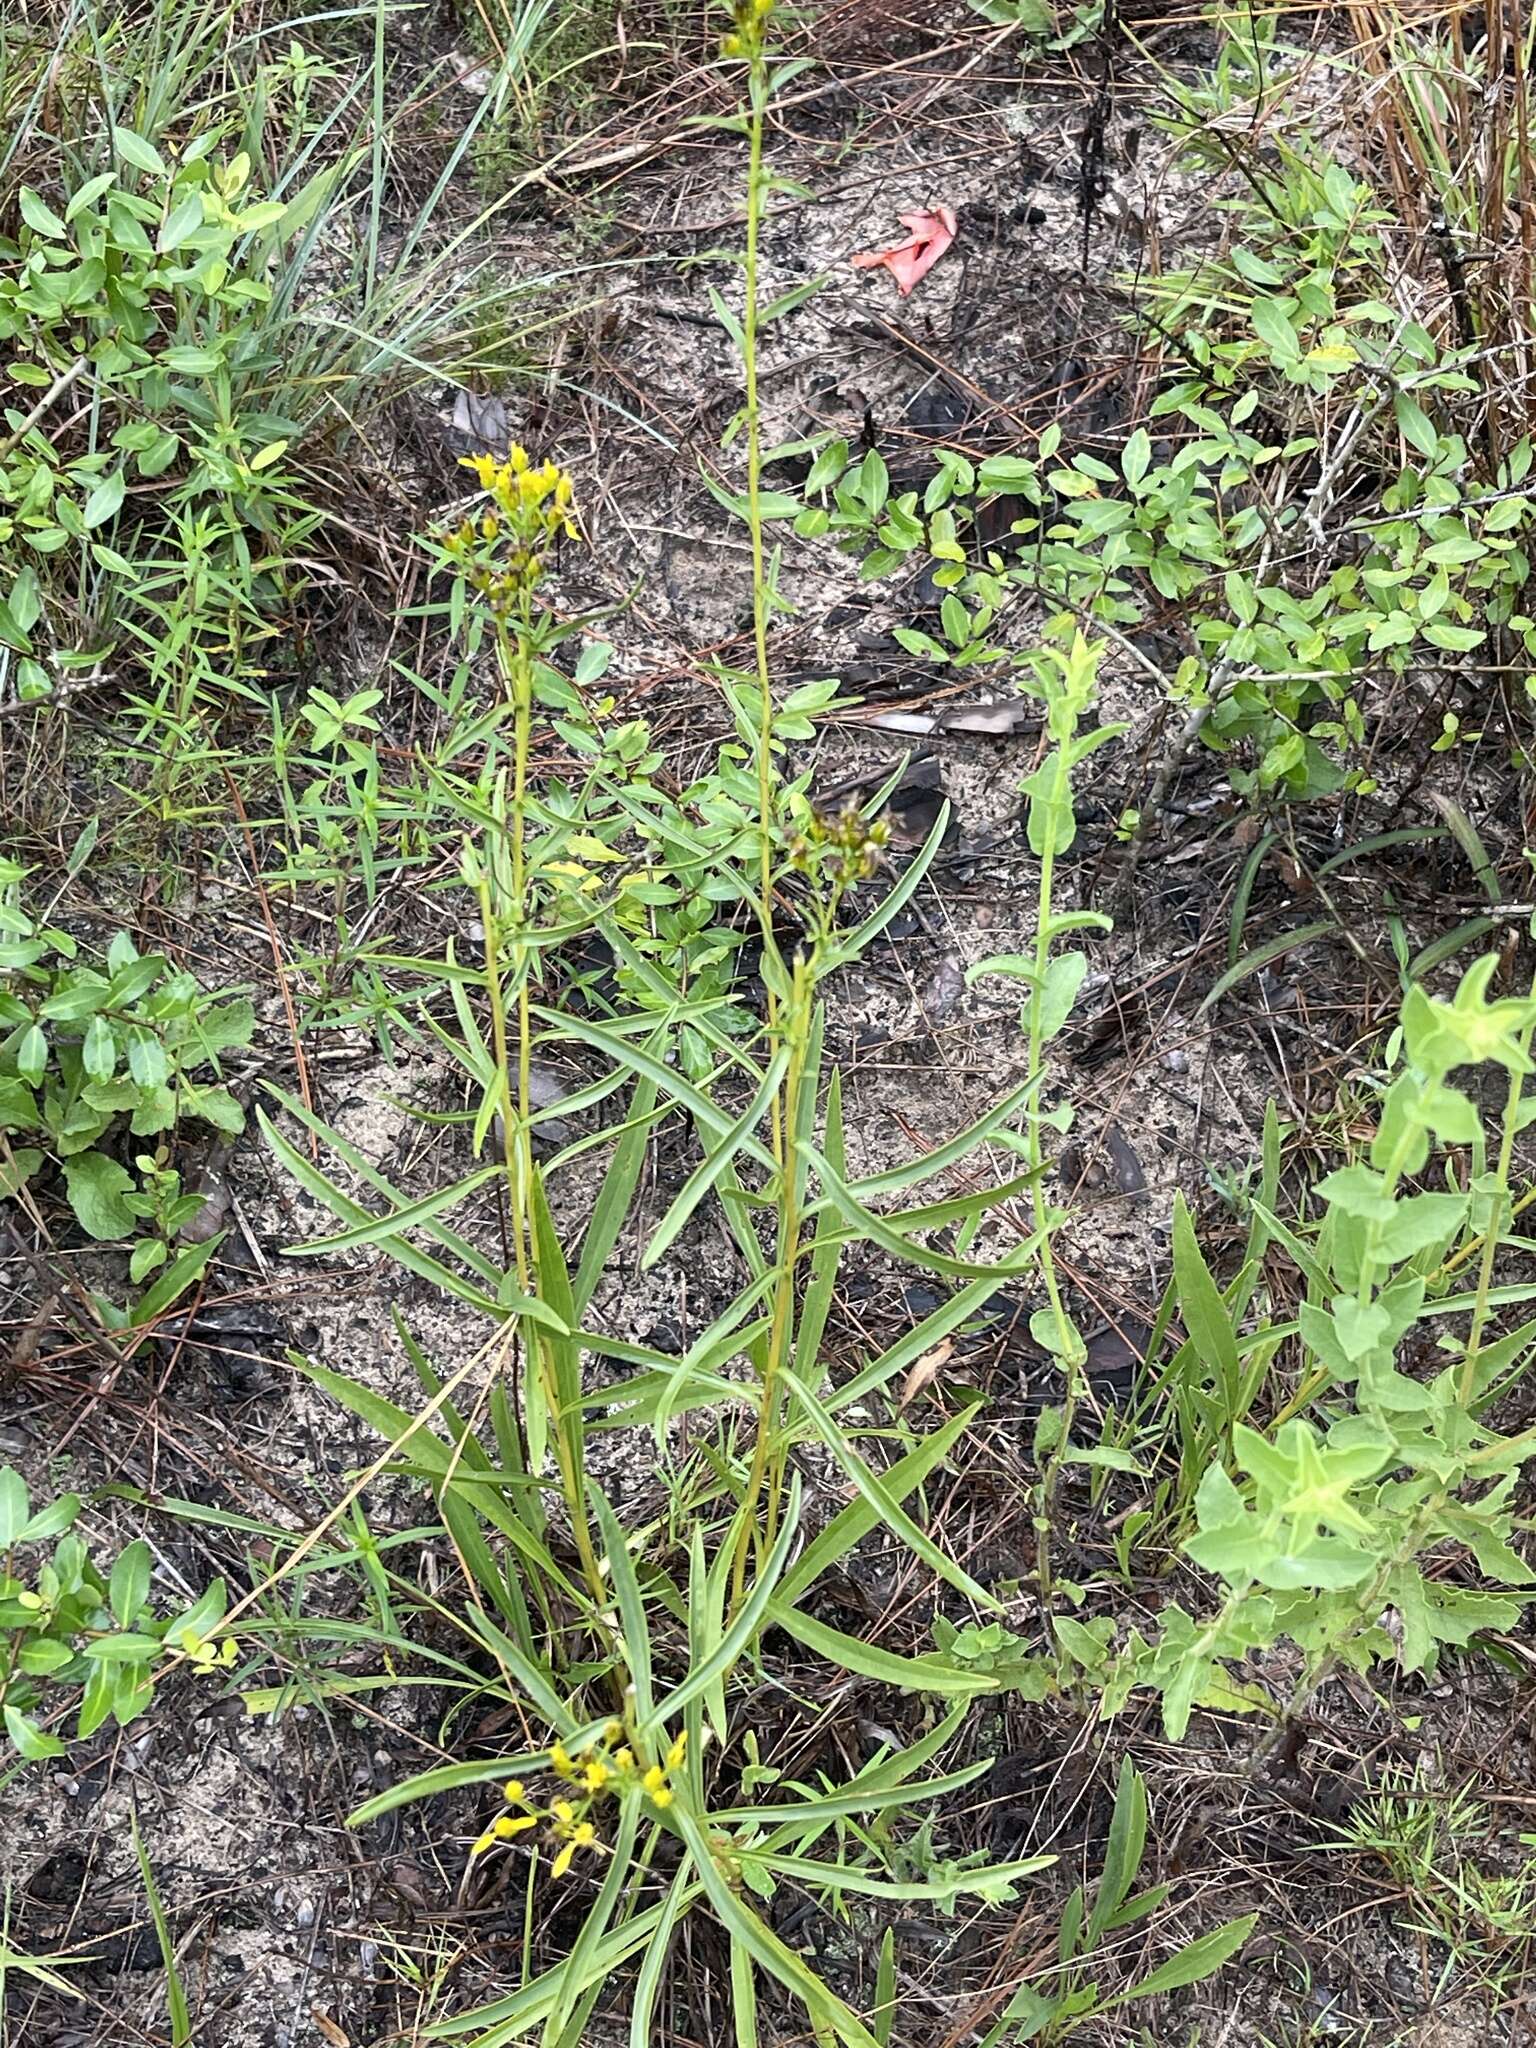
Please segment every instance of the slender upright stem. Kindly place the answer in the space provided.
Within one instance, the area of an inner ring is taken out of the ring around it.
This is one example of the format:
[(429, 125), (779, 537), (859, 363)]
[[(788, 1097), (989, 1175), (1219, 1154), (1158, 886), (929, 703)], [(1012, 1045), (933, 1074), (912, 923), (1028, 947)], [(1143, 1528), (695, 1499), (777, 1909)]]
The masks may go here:
[(765, 943), (771, 943), (772, 911), (772, 823), (775, 811), (772, 731), (774, 706), (767, 642), (769, 603), (761, 496), (762, 441), (757, 356), (759, 317), (758, 273), (766, 87), (765, 60), (758, 55), (749, 68), (749, 148), (744, 269), (743, 355), (748, 517), (752, 565), (754, 654), (758, 693), (756, 765), (758, 785), (760, 837), (760, 907)]
[[(533, 622), (527, 599), (516, 627), (498, 627), (498, 649), (512, 712), (513, 762), (510, 814), (506, 822), (509, 858), (506, 929), (512, 937), (516, 1027), (515, 1093), (502, 976), (502, 928), (490, 879), (482, 879), (481, 892), (493, 1050), (500, 1087), (503, 1145), (518, 1285), (526, 1298), (537, 1291), (538, 1265), (530, 1218), (533, 1177), (531, 1130), (531, 1046), (529, 898), (525, 840), (527, 788), (533, 701)], [(599, 1606), (608, 1598), (590, 1530), (578, 1438), (573, 1441), (573, 1421), (561, 1412), (558, 1377), (546, 1332), (525, 1321), (523, 1339), (535, 1369), (550, 1428), (562, 1493), (587, 1585)]]
[[(764, 178), (763, 150), (767, 91), (767, 56), (759, 42), (748, 53), (748, 159), (742, 336), (748, 520), (752, 568), (754, 661), (758, 695), (755, 750), (759, 817), (758, 910), (765, 961), (776, 953), (773, 929), (774, 827), (777, 808), (773, 736), (774, 701), (768, 649), (769, 585), (761, 499), (762, 439), (757, 354), (759, 326), (759, 247)], [(763, 1359), (756, 1441), (744, 1498), (746, 1506), (733, 1565), (733, 1603), (739, 1603), (745, 1588), (748, 1557), (754, 1545), (758, 1507), (767, 1486), (766, 1539), (771, 1543), (777, 1518), (783, 1463), (775, 1458), (781, 1369), (788, 1363), (794, 1337), (794, 1284), (800, 1236), (793, 1136), (798, 1121), (812, 982), (805, 961), (797, 956), (792, 969), (792, 993), (787, 1020), (774, 989), (775, 975), (767, 974), (767, 1033), (771, 1044), (787, 1027), (793, 1044), (784, 1082), (771, 1104), (770, 1121), (777, 1212), (776, 1271), (771, 1324)]]
[(770, 1327), (761, 1383), (756, 1442), (745, 1495), (746, 1508), (733, 1566), (733, 1602), (739, 1603), (744, 1591), (747, 1558), (752, 1544), (759, 1501), (767, 1484), (764, 1542), (771, 1547), (776, 1531), (784, 1463), (777, 1443), (780, 1373), (789, 1361), (795, 1334), (794, 1284), (800, 1252), (799, 1192), (792, 1137), (800, 1114), (814, 980), (804, 955), (797, 955), (793, 964), (790, 1001), (786, 1016), (791, 1048), (782, 1095), (782, 1117), (778, 1126), (785, 1140), (778, 1176), (777, 1265)]
[(1081, 1371), (1074, 1328), (1065, 1311), (1050, 1240), (1050, 1205), (1046, 1194), (1040, 1096), (1044, 1084), (1043, 1063), (1045, 1054), (1044, 993), (1050, 953), (1049, 931), (1054, 881), (1054, 850), (1047, 845), (1040, 857), (1033, 984), (1027, 1011), (1028, 1073), (1035, 1083), (1026, 1124), (1026, 1144), (1034, 1222), (1039, 1241), (1039, 1265), (1058, 1339), (1058, 1354), (1064, 1362), (1066, 1375), (1057, 1437), (1048, 1454), (1042, 1479), (1037, 1526), (1037, 1572), (1042, 1609), (1050, 1607), (1052, 1583), (1050, 1522), (1061, 1465), (1068, 1446), (1079, 1400)]

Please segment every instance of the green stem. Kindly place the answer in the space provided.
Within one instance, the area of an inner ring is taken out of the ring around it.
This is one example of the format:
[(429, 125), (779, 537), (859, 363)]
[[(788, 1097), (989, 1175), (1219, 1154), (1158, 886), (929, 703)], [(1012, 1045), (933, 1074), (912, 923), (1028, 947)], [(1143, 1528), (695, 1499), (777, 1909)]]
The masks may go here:
[(766, 97), (765, 59), (758, 53), (749, 69), (749, 142), (743, 324), (744, 407), (747, 461), (747, 498), (752, 567), (754, 655), (758, 689), (757, 770), (760, 836), (760, 906), (765, 944), (772, 944), (772, 823), (775, 811), (772, 736), (774, 706), (767, 637), (769, 605), (761, 498), (761, 423), (757, 357), (759, 314), (758, 273), (763, 177), (763, 144)]
[(776, 1532), (783, 1480), (783, 1456), (777, 1429), (780, 1375), (792, 1352), (795, 1330), (794, 1281), (799, 1262), (801, 1221), (793, 1135), (800, 1115), (814, 978), (805, 957), (797, 955), (793, 964), (788, 1023), (790, 1050), (782, 1097), (782, 1114), (777, 1126), (783, 1142), (779, 1171), (777, 1262), (771, 1322), (762, 1375), (756, 1441), (745, 1496), (746, 1505), (732, 1571), (732, 1602), (738, 1605), (744, 1593), (747, 1558), (753, 1544), (758, 1506), (767, 1482), (764, 1547), (771, 1548)]
[(1054, 850), (1049, 845), (1041, 852), (1033, 980), (1027, 1014), (1028, 1073), (1036, 1082), (1026, 1123), (1026, 1155), (1031, 1177), (1031, 1196), (1035, 1227), (1039, 1237), (1039, 1264), (1058, 1338), (1058, 1354), (1064, 1361), (1066, 1375), (1057, 1436), (1048, 1454), (1042, 1478), (1036, 1519), (1038, 1584), (1042, 1610), (1050, 1607), (1052, 1588), (1050, 1523), (1060, 1471), (1069, 1443), (1081, 1391), (1080, 1343), (1063, 1303), (1050, 1240), (1050, 1205), (1046, 1194), (1040, 1106), (1045, 1048), (1043, 1004), (1050, 953), (1049, 931), (1054, 881)]
[[(537, 1290), (537, 1258), (530, 1221), (533, 1162), (531, 1138), (531, 1025), (528, 879), (524, 835), (533, 702), (533, 625), (526, 603), (515, 630), (498, 625), (498, 650), (512, 710), (513, 774), (508, 830), (510, 863), (507, 926), (513, 936), (513, 970), (516, 986), (516, 1089), (514, 1097), (505, 997), (501, 977), (501, 930), (489, 878), (481, 879), (481, 899), (494, 1058), (500, 1085), (503, 1143), (517, 1280), (525, 1298)], [(562, 1494), (587, 1585), (599, 1607), (608, 1597), (588, 1522), (579, 1418), (567, 1418), (561, 1411), (556, 1371), (547, 1336), (538, 1326), (524, 1325), (524, 1343), (533, 1360), (551, 1429)]]
[[(1491, 1292), (1495, 1259), (1505, 1226), (1505, 1209), (1510, 1199), (1510, 1180), (1525, 1075), (1517, 1069), (1510, 1072), (1494, 1186), (1478, 1268), (1478, 1278), (1458, 1396), (1461, 1407), (1470, 1411), (1475, 1395), (1477, 1362), (1491, 1307)], [(1519, 1052), (1527, 1054), (1536, 1025), (1527, 1024), (1518, 1037)], [(1530, 993), (1536, 998), (1536, 978)]]
[[(774, 704), (768, 647), (769, 590), (761, 499), (762, 442), (757, 353), (759, 326), (759, 247), (764, 184), (763, 151), (767, 90), (767, 57), (760, 41), (748, 52), (748, 158), (742, 340), (747, 477), (747, 513), (751, 550), (754, 658), (758, 694), (755, 755), (759, 818), (758, 908), (765, 959), (776, 952), (773, 930), (773, 865), (776, 780), (772, 745)], [(759, 1503), (767, 1489), (766, 1534), (771, 1544), (782, 1485), (782, 1461), (776, 1454), (780, 1370), (787, 1363), (794, 1335), (794, 1278), (798, 1260), (800, 1227), (792, 1135), (799, 1112), (806, 1036), (804, 1026), (810, 984), (804, 962), (797, 957), (792, 971), (791, 1058), (770, 1112), (777, 1218), (777, 1271), (771, 1327), (763, 1366), (754, 1450), (745, 1493), (745, 1507), (732, 1570), (733, 1606), (738, 1605), (745, 1591), (747, 1560), (754, 1546)], [(772, 974), (766, 974), (768, 1039), (772, 1044), (784, 1026)]]

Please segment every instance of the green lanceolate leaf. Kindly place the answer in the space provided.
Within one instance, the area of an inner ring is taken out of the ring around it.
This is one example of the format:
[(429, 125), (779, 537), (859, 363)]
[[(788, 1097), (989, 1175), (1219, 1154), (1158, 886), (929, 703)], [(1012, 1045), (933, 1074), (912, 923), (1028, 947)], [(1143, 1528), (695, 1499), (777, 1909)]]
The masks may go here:
[(813, 1423), (819, 1437), (867, 1502), (876, 1509), (883, 1524), (909, 1546), (940, 1578), (987, 1611), (1002, 1612), (1001, 1604), (940, 1550), (910, 1518), (890, 1490), (853, 1450), (842, 1430), (813, 1393), (793, 1373), (783, 1372), (783, 1381)]
[(737, 1158), (748, 1135), (756, 1129), (777, 1093), (790, 1060), (789, 1047), (781, 1046), (769, 1065), (750, 1103), (692, 1172), (655, 1231), (642, 1257), (642, 1268), (652, 1267), (672, 1244), (700, 1202)]
[(969, 1697), (1000, 1690), (1000, 1681), (992, 1675), (949, 1664), (940, 1656), (905, 1657), (837, 1631), (781, 1601), (769, 1601), (766, 1612), (775, 1623), (805, 1645), (841, 1669), (906, 1692)]
[(1216, 1973), (1248, 1940), (1258, 1922), (1258, 1914), (1252, 1914), (1234, 1920), (1193, 1941), (1132, 1988), (1107, 2000), (1099, 2009), (1108, 2012), (1140, 1999), (1187, 1987)]
[(1181, 1191), (1175, 1193), (1173, 1224), (1174, 1277), (1185, 1326), (1196, 1353), (1222, 1391), (1227, 1414), (1234, 1414), (1242, 1372), (1237, 1340), (1225, 1302), (1203, 1258), (1184, 1196)]
[(609, 1572), (615, 1591), (625, 1657), (634, 1696), (636, 1716), (643, 1725), (653, 1718), (650, 1636), (643, 1597), (629, 1549), (629, 1542), (609, 1502), (598, 1487), (589, 1480), (588, 1489), (601, 1532)]
[(746, 1949), (756, 1963), (784, 1986), (804, 2007), (814, 2026), (834, 2036), (848, 2048), (881, 2048), (877, 2038), (839, 1997), (775, 1934), (737, 1893), (730, 1877), (719, 1867), (706, 1827), (686, 1810), (677, 1810), (675, 1825), (690, 1852), (705, 1893), (726, 1931)]

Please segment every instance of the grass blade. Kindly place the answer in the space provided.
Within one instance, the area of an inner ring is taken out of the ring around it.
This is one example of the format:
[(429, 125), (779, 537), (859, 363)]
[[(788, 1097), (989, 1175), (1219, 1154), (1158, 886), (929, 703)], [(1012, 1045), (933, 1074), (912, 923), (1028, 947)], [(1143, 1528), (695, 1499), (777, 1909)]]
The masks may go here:
[(138, 1824), (136, 1812), (130, 1812), (131, 1837), (165, 1972), (167, 2009), (171, 2027), (172, 2048), (188, 2048), (193, 2038), (189, 2008), (178, 1968), (174, 1941), (160, 1894)]
[(1339, 928), (1336, 920), (1329, 918), (1310, 922), (1289, 932), (1282, 934), (1258, 947), (1228, 968), (1216, 981), (1201, 1002), (1195, 1015), (1203, 1015), (1238, 983), (1294, 950), (1336, 932)]

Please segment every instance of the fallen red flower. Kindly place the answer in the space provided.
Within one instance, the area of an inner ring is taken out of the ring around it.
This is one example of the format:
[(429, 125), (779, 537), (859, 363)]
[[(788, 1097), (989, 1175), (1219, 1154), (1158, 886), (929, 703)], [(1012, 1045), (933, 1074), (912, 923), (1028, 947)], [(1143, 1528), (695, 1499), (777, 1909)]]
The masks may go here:
[(884, 267), (890, 270), (902, 294), (907, 295), (951, 245), (957, 233), (957, 217), (949, 206), (940, 205), (932, 209), (917, 209), (900, 214), (901, 223), (911, 232), (909, 241), (886, 250), (863, 252), (850, 258), (855, 267), (866, 269)]

